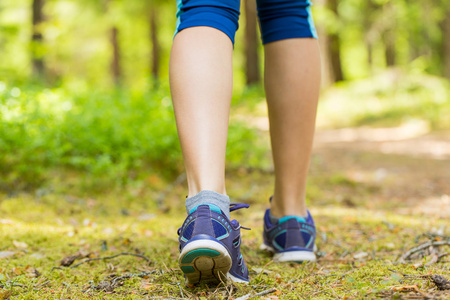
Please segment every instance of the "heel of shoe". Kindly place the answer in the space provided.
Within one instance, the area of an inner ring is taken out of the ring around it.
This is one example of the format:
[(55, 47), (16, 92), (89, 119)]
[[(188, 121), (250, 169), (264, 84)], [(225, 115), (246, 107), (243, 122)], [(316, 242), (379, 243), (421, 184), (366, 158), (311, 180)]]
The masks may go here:
[(232, 261), (227, 249), (220, 243), (209, 239), (199, 239), (186, 244), (179, 257), (179, 265), (185, 276), (189, 284), (196, 284), (200, 282), (214, 282), (218, 283), (227, 281), (227, 274), (231, 267)]

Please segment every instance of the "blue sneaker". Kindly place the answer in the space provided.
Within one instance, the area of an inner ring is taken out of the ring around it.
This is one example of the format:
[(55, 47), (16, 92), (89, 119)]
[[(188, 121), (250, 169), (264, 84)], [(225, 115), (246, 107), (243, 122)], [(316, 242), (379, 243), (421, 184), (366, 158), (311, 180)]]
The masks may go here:
[(272, 224), (270, 218), (270, 209), (267, 209), (264, 218), (263, 243), (260, 248), (262, 250), (267, 250), (274, 253), (273, 260), (279, 262), (292, 262), (315, 261), (316, 257), (314, 253), (314, 248), (316, 233), (314, 221), (309, 211), (306, 219), (301, 217), (293, 216), (288, 216), (281, 218), (276, 224)]
[[(228, 278), (234, 282), (245, 283), (249, 283), (249, 273), (240, 250), (241, 239), (240, 228), (247, 229), (243, 227), (235, 220), (230, 221), (222, 212), (218, 207), (212, 204), (202, 204), (191, 210), (182, 227), (178, 229), (180, 254), (178, 262), (181, 269), (186, 277), (188, 284), (196, 284), (200, 282), (225, 282)], [(242, 208), (249, 208), (248, 204), (230, 204), (230, 212)]]

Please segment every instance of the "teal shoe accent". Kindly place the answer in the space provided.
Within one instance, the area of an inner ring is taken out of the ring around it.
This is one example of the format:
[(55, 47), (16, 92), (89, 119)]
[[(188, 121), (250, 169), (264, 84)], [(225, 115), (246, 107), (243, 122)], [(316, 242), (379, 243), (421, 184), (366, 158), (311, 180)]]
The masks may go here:
[(286, 216), (284, 217), (283, 217), (279, 219), (279, 223), (277, 224), (281, 224), (286, 222), (290, 219), (295, 219), (299, 222), (304, 223), (306, 222), (306, 219), (302, 217), (296, 216)]
[(211, 211), (214, 211), (220, 214), (222, 214), (222, 210), (221, 212), (220, 208), (213, 204), (206, 203), (198, 205), (191, 209), (192, 210), (188, 213), (191, 214), (195, 211), (197, 210), (198, 206), (203, 205), (208, 205)]
[(198, 257), (201, 256), (215, 257), (220, 255), (221, 254), (217, 251), (209, 249), (198, 249), (191, 251), (184, 256), (181, 262), (182, 263), (192, 263), (193, 260)]
[(182, 266), (181, 268), (184, 274), (185, 273), (194, 273), (195, 271), (194, 267), (190, 266)]

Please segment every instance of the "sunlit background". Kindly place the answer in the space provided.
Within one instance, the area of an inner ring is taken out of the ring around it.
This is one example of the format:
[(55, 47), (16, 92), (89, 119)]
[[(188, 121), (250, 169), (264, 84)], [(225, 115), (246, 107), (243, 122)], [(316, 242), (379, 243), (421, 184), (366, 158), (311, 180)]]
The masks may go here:
[[(50, 179), (49, 170), (57, 172), (79, 171), (107, 184), (122, 185), (153, 173), (172, 179), (183, 172), (181, 157), (176, 134), (168, 85), (168, 62), (176, 19), (176, 1), (112, 0), (2, 0), (0, 7), (0, 187), (7, 190), (35, 187)], [(320, 129), (369, 126), (386, 128), (399, 127), (410, 129), (409, 136), (450, 128), (450, 0), (394, 0), (316, 0), (312, 8), (321, 46), (323, 76), (318, 125)], [(234, 54), (234, 94), (232, 108), (232, 124), (229, 135), (228, 167), (232, 169), (244, 165), (254, 168), (270, 169), (271, 164), (268, 149), (266, 111), (261, 80), (263, 72), (263, 50), (260, 41), (254, 0), (241, 2), (241, 16)], [(244, 138), (251, 147), (245, 147), (239, 142)], [(388, 135), (394, 135), (396, 131), (389, 131)]]

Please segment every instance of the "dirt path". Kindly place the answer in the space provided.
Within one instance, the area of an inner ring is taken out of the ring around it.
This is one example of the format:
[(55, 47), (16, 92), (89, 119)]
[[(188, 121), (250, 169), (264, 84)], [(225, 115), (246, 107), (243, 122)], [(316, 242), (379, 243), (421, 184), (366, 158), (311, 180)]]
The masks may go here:
[[(350, 185), (360, 185), (373, 190), (377, 190), (375, 200), (373, 194), (370, 203), (363, 203), (369, 207), (387, 208), (392, 209), (399, 213), (410, 213), (432, 215), (442, 217), (450, 217), (450, 132), (443, 132), (423, 134), (420, 130), (415, 132), (413, 128), (399, 128), (390, 129), (351, 128), (334, 130), (318, 130), (316, 135), (312, 169), (312, 175), (319, 173), (340, 174), (348, 180)], [(344, 204), (350, 205), (354, 202), (359, 202), (344, 192)], [(354, 188), (348, 190), (354, 192)]]

